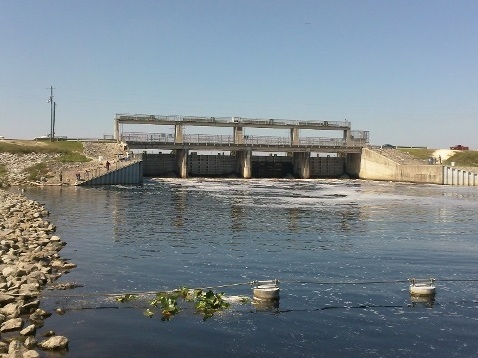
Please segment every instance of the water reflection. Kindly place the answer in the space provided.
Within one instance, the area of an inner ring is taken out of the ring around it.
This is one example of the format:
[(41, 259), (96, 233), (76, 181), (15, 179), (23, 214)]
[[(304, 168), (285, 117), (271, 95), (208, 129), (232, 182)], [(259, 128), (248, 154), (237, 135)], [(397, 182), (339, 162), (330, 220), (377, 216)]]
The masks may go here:
[(277, 300), (259, 300), (255, 299), (251, 302), (255, 308), (256, 312), (266, 312), (279, 313), (279, 310), (280, 302), (277, 298)]
[(177, 190), (176, 188), (172, 188), (171, 193), (171, 199), (173, 203), (173, 206), (175, 210), (173, 214), (173, 224), (175, 227), (182, 228), (185, 223), (185, 217), (184, 219), (187, 203), (187, 192), (182, 190)]
[(231, 228), (233, 232), (242, 231), (244, 227), (243, 223), (245, 215), (244, 208), (242, 204), (240, 199), (238, 199), (234, 198), (231, 203), (230, 208), (231, 224)]
[(411, 307), (416, 307), (433, 308), (433, 307), (435, 303), (435, 295), (423, 296), (410, 295)]
[(289, 220), (288, 223), (288, 227), (289, 231), (293, 232), (297, 232), (299, 224), (298, 225), (299, 217), (299, 210), (297, 207), (293, 207), (288, 210), (288, 216)]

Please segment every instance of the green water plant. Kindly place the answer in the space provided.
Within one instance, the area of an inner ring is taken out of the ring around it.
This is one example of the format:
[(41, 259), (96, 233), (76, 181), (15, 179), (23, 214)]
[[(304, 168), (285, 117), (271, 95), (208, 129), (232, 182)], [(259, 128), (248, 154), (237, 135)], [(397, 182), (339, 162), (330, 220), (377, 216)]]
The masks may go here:
[(115, 300), (122, 303), (127, 302), (133, 301), (138, 299), (138, 297), (137, 295), (129, 294), (124, 294), (124, 295), (116, 297), (115, 296)]
[[(228, 308), (230, 304), (224, 300), (224, 293), (215, 292), (211, 290), (193, 289), (182, 287), (175, 290), (166, 292), (159, 292), (155, 294), (154, 298), (149, 301), (149, 307), (144, 311), (144, 315), (151, 318), (159, 312), (163, 321), (168, 321), (182, 311), (181, 305), (193, 304), (196, 313), (201, 314), (204, 320), (210, 318), (218, 311)], [(126, 294), (121, 296), (115, 297), (116, 301), (123, 303), (137, 300), (138, 296), (130, 294)]]
[(197, 312), (199, 312), (203, 315), (203, 319), (205, 320), (213, 316), (216, 311), (228, 308), (230, 304), (223, 299), (224, 293), (215, 293), (210, 290), (203, 292), (202, 290), (198, 290), (196, 293), (195, 307)]
[[(174, 294), (166, 293), (157, 293), (155, 298), (150, 302), (150, 305), (157, 308), (159, 307), (162, 317), (161, 319), (164, 321), (169, 321), (171, 317), (175, 315), (180, 312), (178, 305), (178, 300), (179, 294)], [(148, 317), (153, 317), (155, 313), (151, 310), (147, 309), (145, 313)]]

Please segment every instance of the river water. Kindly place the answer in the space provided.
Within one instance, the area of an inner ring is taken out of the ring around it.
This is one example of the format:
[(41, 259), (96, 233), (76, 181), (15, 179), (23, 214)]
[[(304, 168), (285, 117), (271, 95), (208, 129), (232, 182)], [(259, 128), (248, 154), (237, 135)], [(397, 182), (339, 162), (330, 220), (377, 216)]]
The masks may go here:
[[(58, 226), (57, 234), (68, 244), (60, 253), (79, 266), (58, 281), (82, 284), (81, 288), (65, 291), (46, 291), (42, 302), (46, 309), (65, 308), (66, 314), (48, 317), (42, 330), (51, 330), (70, 339), (69, 352), (51, 357), (183, 357), (187, 356), (234, 357), (478, 357), (478, 223), (478, 193), (477, 188), (362, 181), (316, 180), (158, 179), (148, 181), (141, 187), (118, 186), (91, 188), (75, 187), (29, 189), (27, 196), (44, 204), (51, 213), (50, 220)], [(279, 279), (280, 301), (278, 306), (256, 306), (249, 303), (236, 304), (206, 320), (186, 304), (181, 312), (169, 321), (162, 321), (159, 315), (149, 318), (144, 315), (145, 306), (139, 302), (118, 303), (103, 294), (170, 290), (180, 287), (217, 287), (227, 295), (252, 295), (250, 281)], [(437, 293), (434, 300), (416, 301), (409, 296), (407, 278), (436, 278)]]

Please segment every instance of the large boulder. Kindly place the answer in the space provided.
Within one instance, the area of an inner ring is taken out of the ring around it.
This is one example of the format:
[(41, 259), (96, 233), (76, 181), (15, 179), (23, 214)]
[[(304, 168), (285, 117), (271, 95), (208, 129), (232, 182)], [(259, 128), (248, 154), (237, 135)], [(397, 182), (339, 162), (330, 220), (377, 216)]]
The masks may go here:
[(50, 350), (58, 350), (67, 349), (68, 347), (68, 342), (69, 342), (67, 338), (63, 336), (53, 336), (39, 343), (38, 346), (43, 349)]
[(3, 332), (17, 331), (22, 329), (23, 325), (23, 322), (22, 318), (12, 318), (3, 323), (0, 327), (0, 331)]

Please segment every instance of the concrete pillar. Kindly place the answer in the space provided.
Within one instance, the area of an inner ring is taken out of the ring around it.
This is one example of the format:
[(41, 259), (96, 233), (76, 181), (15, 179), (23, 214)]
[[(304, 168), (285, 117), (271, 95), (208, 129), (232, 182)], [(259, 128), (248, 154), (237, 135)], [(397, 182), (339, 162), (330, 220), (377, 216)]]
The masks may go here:
[(345, 157), (345, 173), (349, 175), (350, 177), (355, 178), (359, 178), (361, 165), (361, 160), (362, 156), (361, 153), (347, 153)]
[(114, 140), (115, 138), (116, 142), (120, 142), (120, 136), (119, 125), (120, 127), (119, 120), (117, 119), (115, 119), (114, 124)]
[(352, 138), (351, 137), (351, 130), (349, 129), (347, 129), (343, 131), (343, 139), (346, 144), (350, 144), (349, 143)]
[(250, 179), (252, 175), (252, 168), (251, 164), (252, 152), (251, 150), (244, 150), (240, 151), (236, 151), (236, 164), (238, 168), (239, 175), (243, 178), (246, 179)]
[(233, 132), (234, 144), (244, 144), (244, 132), (243, 127), (233, 127)]
[(295, 127), (290, 129), (290, 136), (291, 144), (292, 146), (296, 146), (299, 145), (299, 129)]
[(309, 179), (310, 177), (310, 152), (297, 152), (293, 153), (293, 161), (294, 175), (302, 179)]
[(182, 144), (183, 142), (183, 126), (184, 125), (176, 123), (178, 124), (175, 124), (175, 136), (174, 138), (175, 144)]
[(187, 163), (188, 151), (185, 149), (180, 149), (176, 150), (176, 158), (177, 162), (178, 174), (180, 178), (187, 178)]

